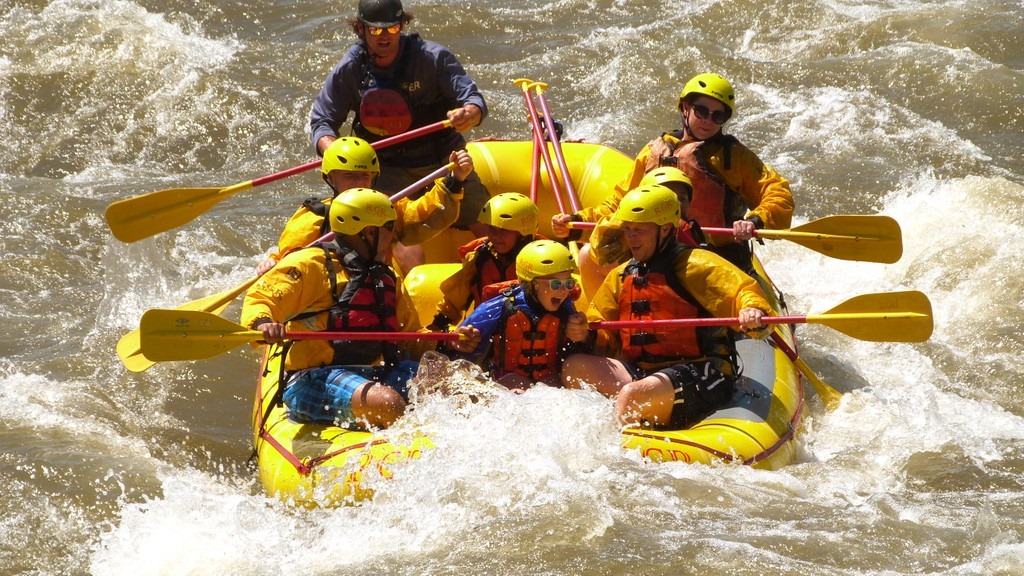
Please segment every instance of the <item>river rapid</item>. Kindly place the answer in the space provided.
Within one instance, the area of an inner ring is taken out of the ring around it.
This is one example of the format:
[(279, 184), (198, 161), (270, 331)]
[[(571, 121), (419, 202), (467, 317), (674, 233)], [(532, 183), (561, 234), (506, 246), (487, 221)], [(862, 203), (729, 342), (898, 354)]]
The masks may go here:
[[(899, 220), (905, 255), (894, 265), (837, 261), (788, 242), (768, 242), (758, 250), (795, 314), (822, 312), (859, 293), (922, 290), (934, 305), (935, 335), (923, 344), (866, 343), (817, 325), (800, 329), (803, 355), (815, 372), (846, 395), (837, 411), (827, 411), (811, 390), (796, 463), (776, 472), (729, 465), (651, 464), (619, 449), (610, 400), (548, 388), (470, 408), (429, 399), (416, 419), (429, 429), (439, 449), (403, 467), (371, 503), (345, 509), (301, 511), (264, 497), (252, 467), (250, 413), (259, 352), (245, 348), (205, 361), (160, 364), (139, 375), (123, 369), (114, 346), (148, 308), (171, 308), (246, 281), (300, 200), (324, 191), (315, 171), (232, 196), (187, 226), (129, 245), (112, 238), (102, 212), (113, 201), (167, 188), (230, 186), (310, 161), (308, 109), (327, 72), (354, 39), (344, 21), (355, 12), (354, 1), (0, 0), (0, 252), (0, 513), (0, 574), (673, 574), (1024, 574), (1024, 377), (1018, 367), (1024, 342), (1024, 2), (1005, 0), (550, 1), (408, 2), (416, 31), (454, 50), (486, 95), (491, 114), (469, 137), (527, 138), (517, 77), (546, 81), (550, 105), (570, 138), (605, 143), (633, 156), (648, 139), (677, 125), (674, 103), (683, 82), (697, 72), (718, 71), (737, 85), (739, 114), (726, 127), (792, 181), (798, 223), (834, 214), (884, 214)], [(238, 320), (238, 302), (224, 316)]]

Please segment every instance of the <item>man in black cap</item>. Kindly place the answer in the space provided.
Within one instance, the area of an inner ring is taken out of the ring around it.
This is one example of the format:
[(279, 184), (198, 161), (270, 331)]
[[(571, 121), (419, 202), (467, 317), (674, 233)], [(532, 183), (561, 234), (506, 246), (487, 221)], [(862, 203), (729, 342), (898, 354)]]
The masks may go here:
[[(420, 38), (418, 34), (402, 34), (403, 30), (414, 17), (402, 7), (401, 0), (359, 0), (357, 16), (350, 23), (359, 40), (332, 69), (313, 105), (310, 120), (313, 143), (320, 155), (336, 139), (350, 112), (355, 112), (351, 131), (357, 136), (371, 142), (445, 119), (451, 120), (452, 127), (380, 150), (381, 173), (375, 187), (386, 193), (397, 192), (446, 163), (452, 151), (463, 149), (467, 143), (460, 133), (478, 125), (488, 113), (484, 98), (455, 55), (442, 45)], [(490, 195), (474, 173), (464, 184), (464, 196), (456, 226), (473, 229), (479, 225), (475, 219)], [(486, 230), (474, 230), (479, 237)]]

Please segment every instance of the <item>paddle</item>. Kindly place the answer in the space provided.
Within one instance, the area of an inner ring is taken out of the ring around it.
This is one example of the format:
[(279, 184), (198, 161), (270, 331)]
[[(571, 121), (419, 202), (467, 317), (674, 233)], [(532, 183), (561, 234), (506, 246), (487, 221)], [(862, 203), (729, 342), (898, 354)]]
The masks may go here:
[[(850, 299), (824, 313), (802, 316), (766, 316), (761, 320), (765, 325), (780, 324), (820, 324), (861, 340), (879, 342), (924, 342), (930, 337), (933, 329), (931, 305), (926, 295), (918, 291), (865, 294)], [(605, 321), (589, 323), (591, 329), (659, 328), (686, 326), (739, 326), (739, 318), (695, 318), (687, 319)]]
[[(531, 167), (530, 198), (535, 204), (537, 202), (540, 176), (541, 146), (544, 146), (542, 135), (537, 133), (534, 123), (531, 120), (531, 132), (533, 136), (533, 141)], [(528, 90), (532, 80), (521, 78), (513, 81), (514, 84), (522, 88), (524, 99), (527, 105), (527, 113), (530, 114), (530, 106), (531, 102)]]
[[(756, 230), (755, 237), (788, 240), (830, 257), (843, 260), (885, 263), (896, 263), (902, 255), (902, 240), (900, 226), (892, 217), (876, 215), (836, 215), (822, 218), (788, 230)], [(702, 228), (703, 232), (715, 235), (732, 235), (732, 228)], [(569, 222), (568, 227), (578, 229), (592, 229), (596, 224), (587, 222)]]
[(818, 377), (804, 361), (799, 357), (794, 349), (788, 345), (779, 333), (773, 330), (771, 337), (779, 349), (789, 357), (796, 367), (811, 384), (829, 411), (835, 410), (841, 401), (842, 393), (830, 386)]
[[(788, 240), (834, 258), (846, 260), (886, 263), (895, 263), (902, 257), (901, 229), (895, 220), (886, 216), (858, 215), (838, 215), (822, 218), (788, 230), (773, 230), (763, 229), (755, 231), (755, 237), (762, 238)], [(701, 228), (705, 233), (715, 235), (733, 235), (732, 229), (724, 228)]]
[[(142, 351), (147, 358), (154, 362), (204, 359), (214, 357), (244, 344), (263, 341), (263, 333), (257, 330), (250, 330), (214, 314), (195, 311), (152, 309), (143, 314), (140, 324)], [(465, 336), (457, 333), (437, 332), (288, 332), (284, 338), (291, 340), (357, 340), (410, 341), (414, 340), (451, 341), (461, 340)]]
[(554, 123), (553, 117), (550, 112), (544, 92), (548, 87), (547, 83), (540, 82), (535, 82), (530, 85), (535, 91), (543, 113), (544, 121), (551, 139), (555, 154), (556, 159), (559, 165), (565, 184), (566, 195), (569, 201), (570, 206), (574, 213), (579, 212), (581, 208), (578, 199), (567, 165), (561, 146)]
[(560, 193), (560, 183), (546, 143), (543, 138), (543, 130), (537, 117), (537, 112), (532, 98), (528, 92), (535, 83), (530, 79), (520, 78), (513, 81), (515, 85), (521, 87), (533, 130), (535, 151), (538, 147), (551, 181), (551, 185), (559, 211), (564, 213), (565, 211)]
[[(112, 234), (119, 240), (128, 243), (137, 241), (183, 225), (198, 217), (225, 198), (260, 185), (276, 181), (321, 166), (321, 159), (286, 170), (223, 188), (178, 188), (159, 191), (113, 202), (106, 208), (105, 217)], [(377, 150), (409, 140), (450, 126), (450, 121), (445, 120), (372, 143), (372, 147)]]
[(544, 145), (540, 137), (534, 133), (531, 166), (531, 173), (530, 196), (531, 201), (537, 204), (540, 178), (541, 148)]
[[(178, 306), (175, 310), (184, 311), (194, 311), (208, 313), (216, 315), (224, 311), (230, 303), (246, 291), (258, 280), (258, 276), (246, 281), (236, 287), (224, 292), (210, 296)], [(142, 354), (141, 332), (138, 328), (126, 334), (119, 340), (116, 347), (117, 353), (126, 369), (132, 372), (143, 372), (156, 364)]]
[[(194, 311), (217, 315), (224, 311), (237, 297), (244, 293), (259, 279), (257, 275), (230, 290), (183, 304), (175, 309), (181, 311)], [(122, 337), (118, 342), (116, 350), (125, 368), (132, 372), (142, 372), (156, 364), (144, 356), (142, 352), (140, 329), (135, 329)], [(308, 247), (320, 242), (328, 242), (334, 239), (334, 232), (328, 232), (305, 247)]]
[[(515, 83), (521, 83), (533, 123), (535, 154), (538, 145), (546, 156), (546, 164), (552, 183), (552, 189), (559, 212), (565, 213), (565, 206), (561, 194), (561, 184), (554, 172), (543, 135), (542, 128), (536, 115), (532, 100), (528, 93), (530, 89), (534, 90), (542, 110), (545, 124), (565, 186), (565, 193), (572, 211), (577, 213), (580, 209), (580, 204), (565, 159), (556, 127), (545, 97), (544, 92), (548, 87), (547, 83), (531, 81), (526, 79), (517, 79)], [(567, 243), (575, 262), (580, 263), (580, 249), (577, 241), (573, 240)], [(535, 169), (534, 177), (539, 178), (539, 165)]]
[(451, 162), (439, 168), (406, 187), (406, 188), (391, 196), (390, 201), (394, 203), (418, 191), (436, 179), (455, 169), (458, 164), (455, 162)]
[[(234, 300), (255, 283), (258, 275), (230, 290), (178, 306), (175, 310), (184, 310), (197, 311), (219, 314)], [(154, 362), (147, 359), (142, 353), (141, 349), (139, 328), (123, 336), (117, 344), (117, 352), (127, 370), (134, 372), (142, 372), (153, 366)], [(456, 164), (452, 162), (438, 169), (390, 197), (391, 202), (395, 202), (417, 191), (435, 179), (455, 168)], [(328, 232), (305, 247), (321, 242), (330, 242), (334, 236), (334, 232)]]

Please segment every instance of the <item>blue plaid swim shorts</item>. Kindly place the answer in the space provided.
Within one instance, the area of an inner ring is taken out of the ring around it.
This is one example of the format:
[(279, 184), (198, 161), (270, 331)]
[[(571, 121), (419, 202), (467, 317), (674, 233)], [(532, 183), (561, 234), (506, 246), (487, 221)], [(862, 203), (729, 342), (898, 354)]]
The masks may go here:
[(344, 423), (352, 421), (351, 405), (353, 394), (364, 382), (377, 381), (396, 390), (407, 400), (407, 382), (416, 374), (418, 363), (411, 361), (403, 361), (390, 371), (383, 373), (382, 367), (366, 366), (331, 366), (301, 370), (292, 375), (283, 394), (283, 400), (289, 411), (289, 418), (300, 423), (311, 422)]

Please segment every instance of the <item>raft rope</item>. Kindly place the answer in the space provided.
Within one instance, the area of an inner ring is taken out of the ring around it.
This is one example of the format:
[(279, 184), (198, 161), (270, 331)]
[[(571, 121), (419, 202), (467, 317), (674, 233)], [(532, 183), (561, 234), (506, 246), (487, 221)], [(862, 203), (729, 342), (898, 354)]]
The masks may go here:
[[(269, 403), (267, 409), (262, 413), (259, 425), (260, 432), (258, 436), (273, 447), (300, 475), (307, 476), (319, 464), (346, 452), (366, 449), (388, 441), (382, 438), (345, 447), (335, 451), (326, 453), (314, 458), (300, 459), (272, 436), (267, 427), (271, 412), (274, 408), (282, 403), (283, 391), (283, 384), (286, 380), (286, 374), (283, 356), (287, 354), (288, 344), (280, 347), (275, 347), (268, 352), (268, 358), (264, 365), (269, 365), (271, 359), (282, 357), (278, 377), (278, 385), (273, 401)], [(258, 453), (255, 448), (249, 461), (254, 462), (258, 460)], [(261, 376), (261, 383), (269, 373), (269, 369), (265, 367)], [(259, 391), (262, 399), (262, 384)]]

